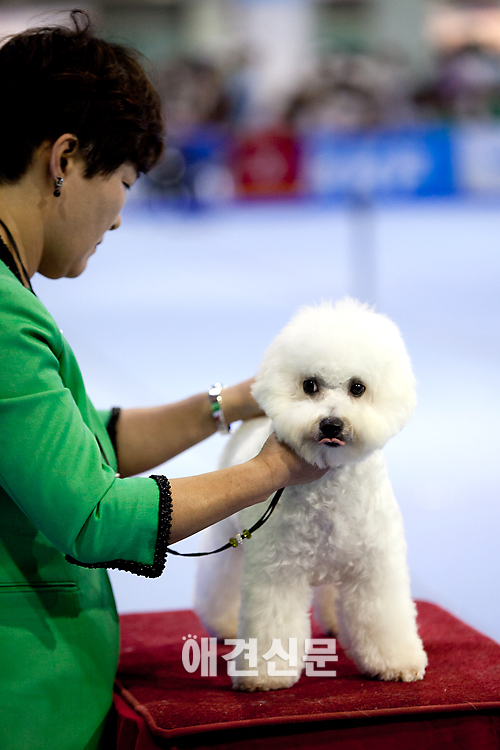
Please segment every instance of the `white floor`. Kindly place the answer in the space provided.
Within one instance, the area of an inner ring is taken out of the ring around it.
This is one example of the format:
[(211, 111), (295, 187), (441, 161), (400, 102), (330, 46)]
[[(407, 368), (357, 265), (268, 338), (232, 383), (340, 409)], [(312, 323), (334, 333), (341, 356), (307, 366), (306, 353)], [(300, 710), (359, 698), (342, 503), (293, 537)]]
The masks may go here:
[[(500, 206), (465, 203), (427, 202), (420, 204), (380, 207), (361, 215), (341, 208), (299, 205), (247, 206), (187, 214), (129, 207), (120, 230), (110, 234), (80, 279), (52, 282), (37, 276), (35, 290), (55, 316), (78, 356), (90, 394), (97, 406), (155, 404), (204, 390), (217, 379), (230, 384), (254, 373), (263, 350), (300, 304), (356, 293), (376, 301), (378, 308), (392, 317), (403, 330), (419, 382), (419, 406), (410, 424), (386, 449), (393, 482), (405, 518), (414, 596), (433, 601), (500, 641), (500, 422)], [(120, 612), (190, 608), (195, 563), (188, 559), (170, 557), (163, 578), (152, 581), (113, 571), (111, 575)], [(216, 436), (162, 468), (171, 477), (213, 470), (225, 438)], [(179, 544), (180, 550), (197, 550), (196, 538)]]

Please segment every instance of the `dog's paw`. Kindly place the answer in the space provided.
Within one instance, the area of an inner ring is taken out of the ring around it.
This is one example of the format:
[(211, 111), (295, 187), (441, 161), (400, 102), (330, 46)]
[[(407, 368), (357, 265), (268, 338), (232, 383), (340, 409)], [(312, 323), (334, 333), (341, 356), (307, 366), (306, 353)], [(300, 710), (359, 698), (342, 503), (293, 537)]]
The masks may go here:
[(236, 676), (232, 678), (233, 690), (249, 692), (266, 691), (284, 689), (288, 688), (295, 684), (301, 675), (293, 676), (270, 676), (266, 674), (257, 676)]
[(411, 682), (423, 679), (428, 660), (420, 639), (417, 637), (410, 642), (402, 643), (397, 646), (386, 643), (375, 648), (373, 643), (363, 652), (358, 649), (355, 655), (354, 660), (360, 671), (373, 678), (377, 678), (386, 681), (396, 681)]
[(389, 664), (384, 668), (378, 672), (377, 677), (382, 680), (387, 681), (394, 681), (413, 682), (423, 679), (428, 661), (426, 653), (423, 648), (418, 652), (413, 654), (411, 658), (407, 658), (399, 664)]

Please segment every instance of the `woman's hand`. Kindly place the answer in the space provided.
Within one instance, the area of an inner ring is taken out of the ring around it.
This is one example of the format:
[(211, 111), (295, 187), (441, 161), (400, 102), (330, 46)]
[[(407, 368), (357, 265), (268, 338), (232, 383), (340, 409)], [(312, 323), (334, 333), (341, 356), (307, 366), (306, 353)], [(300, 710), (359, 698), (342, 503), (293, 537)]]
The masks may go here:
[(278, 487), (282, 487), (305, 484), (318, 480), (327, 473), (328, 469), (320, 469), (318, 466), (310, 464), (300, 457), (287, 445), (279, 441), (275, 433), (272, 433), (262, 448), (255, 460), (260, 460), (266, 463), (271, 474), (273, 483)]
[(280, 443), (273, 433), (265, 443), (260, 453), (249, 461), (206, 474), (170, 480), (173, 502), (172, 525), (170, 541), (174, 543), (246, 507), (265, 501), (276, 491), (282, 487), (312, 482), (324, 475), (327, 470), (310, 465), (296, 454), (287, 446)]

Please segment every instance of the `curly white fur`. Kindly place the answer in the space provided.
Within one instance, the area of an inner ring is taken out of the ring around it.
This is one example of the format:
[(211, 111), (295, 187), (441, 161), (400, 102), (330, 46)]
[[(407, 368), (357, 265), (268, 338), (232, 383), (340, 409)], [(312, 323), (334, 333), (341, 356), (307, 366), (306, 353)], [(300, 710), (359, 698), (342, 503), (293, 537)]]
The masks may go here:
[[(267, 674), (267, 663), (262, 657), (276, 638), (286, 647), (289, 638), (298, 638), (299, 665), (310, 630), (309, 610), (314, 587), (316, 616), (326, 631), (336, 634), (362, 672), (386, 680), (422, 680), (428, 660), (417, 632), (406, 559), (406, 547), (401, 515), (393, 494), (381, 447), (406, 424), (415, 407), (415, 381), (402, 337), (392, 321), (355, 301), (348, 298), (337, 303), (304, 308), (273, 341), (264, 357), (252, 392), (270, 419), (261, 418), (244, 424), (229, 442), (220, 464), (227, 467), (255, 456), (271, 430), (309, 462), (331, 469), (320, 481), (286, 489), (271, 519), (240, 547), (203, 559), (198, 569), (195, 608), (209, 632), (221, 638), (258, 639), (258, 676), (233, 677), (234, 688), (251, 691), (290, 687), (299, 677), (274, 677)], [(205, 545), (219, 546), (244, 528), (249, 528), (261, 515), (266, 505), (260, 503), (208, 529)], [(275, 658), (277, 669), (290, 669), (288, 662)], [(242, 656), (235, 664), (238, 670), (249, 669)]]

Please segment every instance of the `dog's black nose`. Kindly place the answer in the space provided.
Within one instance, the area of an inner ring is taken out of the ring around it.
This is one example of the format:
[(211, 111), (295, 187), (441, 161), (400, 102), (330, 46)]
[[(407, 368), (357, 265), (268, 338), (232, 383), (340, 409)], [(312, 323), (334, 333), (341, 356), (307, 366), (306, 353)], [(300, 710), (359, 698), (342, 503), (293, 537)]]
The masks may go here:
[(343, 421), (339, 418), (324, 418), (319, 424), (319, 428), (324, 437), (329, 439), (336, 438), (340, 435), (343, 429)]

